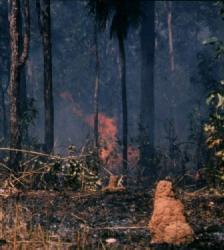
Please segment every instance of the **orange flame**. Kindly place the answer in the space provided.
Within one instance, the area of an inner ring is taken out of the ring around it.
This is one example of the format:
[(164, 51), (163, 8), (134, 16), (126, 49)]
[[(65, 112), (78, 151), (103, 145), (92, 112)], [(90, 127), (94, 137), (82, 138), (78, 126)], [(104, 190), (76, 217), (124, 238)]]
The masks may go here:
[[(102, 113), (99, 113), (99, 130), (100, 152), (100, 158), (107, 166), (112, 167), (116, 167), (121, 166), (122, 162), (122, 156), (119, 150), (117, 140), (118, 134), (117, 123), (115, 119), (111, 117), (109, 117)], [(85, 116), (79, 106), (75, 103), (73, 98), (71, 94), (67, 91), (60, 93), (60, 97), (61, 97), (70, 103), (70, 108), (71, 112), (77, 116), (82, 118), (90, 127), (94, 127), (94, 116), (92, 115)], [(135, 166), (138, 164), (139, 156), (139, 152), (138, 148), (134, 147), (133, 145), (129, 145), (128, 150), (128, 157), (130, 166)]]
[(100, 142), (101, 146), (106, 145), (103, 147), (101, 147), (100, 154), (100, 158), (104, 161), (114, 152), (116, 151), (117, 143), (116, 144), (117, 132), (117, 126), (115, 120), (112, 118), (110, 118), (105, 115), (101, 113), (99, 115), (99, 132)]

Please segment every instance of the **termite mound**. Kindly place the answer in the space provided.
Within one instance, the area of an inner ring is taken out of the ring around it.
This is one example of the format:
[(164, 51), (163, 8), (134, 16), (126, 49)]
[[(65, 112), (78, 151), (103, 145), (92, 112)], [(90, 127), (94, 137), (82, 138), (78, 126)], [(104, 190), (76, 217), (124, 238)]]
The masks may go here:
[(152, 235), (151, 244), (159, 244), (166, 243), (176, 245), (184, 244), (189, 243), (193, 240), (194, 234), (192, 229), (189, 224), (188, 224), (184, 215), (184, 207), (181, 201), (175, 198), (171, 181), (162, 181), (158, 182), (155, 193), (154, 208), (153, 213), (151, 219), (149, 223), (149, 229)]

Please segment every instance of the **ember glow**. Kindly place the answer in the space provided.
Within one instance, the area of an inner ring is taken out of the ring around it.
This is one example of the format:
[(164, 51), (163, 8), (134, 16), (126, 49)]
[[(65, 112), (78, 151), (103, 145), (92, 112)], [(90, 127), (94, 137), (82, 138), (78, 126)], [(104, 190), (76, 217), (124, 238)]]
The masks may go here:
[[(121, 149), (120, 149), (117, 141), (118, 135), (117, 122), (115, 118), (109, 117), (103, 113), (99, 113), (99, 132), (100, 150), (99, 154), (102, 161), (106, 166), (114, 169), (122, 165), (122, 160)], [(80, 108), (75, 102), (71, 94), (67, 91), (60, 93), (61, 98), (69, 103), (69, 108), (72, 113), (80, 118), (93, 129), (94, 123), (94, 114), (89, 115), (85, 115)], [(138, 164), (139, 156), (139, 152), (138, 148), (134, 147), (133, 145), (129, 145), (128, 150), (128, 156), (129, 164), (132, 168)]]

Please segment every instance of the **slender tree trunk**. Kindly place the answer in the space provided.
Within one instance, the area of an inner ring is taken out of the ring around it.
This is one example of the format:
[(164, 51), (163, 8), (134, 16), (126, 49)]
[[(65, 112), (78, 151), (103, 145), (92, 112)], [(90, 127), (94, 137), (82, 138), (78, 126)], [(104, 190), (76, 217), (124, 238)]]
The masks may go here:
[(171, 72), (174, 72), (175, 68), (174, 55), (173, 38), (172, 20), (172, 1), (168, 1), (166, 2), (167, 10), (167, 20), (168, 30), (169, 52), (170, 64)]
[(22, 142), (23, 144), (26, 140), (27, 142), (28, 134), (28, 125), (26, 121), (25, 120), (25, 113), (27, 109), (27, 95), (26, 78), (26, 66), (22, 67), (20, 75), (20, 97), (19, 97), (21, 101), (20, 103), (21, 117), (21, 126), (22, 138)]
[(155, 2), (151, 1), (143, 0), (142, 3), (142, 8), (145, 12), (143, 17), (140, 36), (141, 36), (141, 92), (140, 115), (140, 158), (141, 174), (147, 176), (151, 176), (152, 178), (155, 174), (155, 167), (153, 163), (154, 159), (154, 128), (155, 118), (154, 111), (155, 107), (154, 100), (154, 61), (155, 39), (155, 28), (154, 24), (155, 8)]
[[(25, 113), (27, 109), (27, 95), (26, 74), (26, 65), (25, 63), (21, 65), (20, 74), (20, 100), (23, 100), (20, 102), (21, 118), (21, 125), (22, 139), (22, 143), (27, 142), (28, 138), (28, 125), (26, 121), (25, 120)], [(23, 54), (24, 47), (23, 49), (24, 44), (25, 44), (29, 43), (30, 37), (30, 21), (29, 6), (27, 1), (23, 1), (20, 10), (21, 8), (19, 15), (19, 33), (21, 34), (19, 44), (19, 52)], [(27, 46), (26, 50), (30, 49)], [(28, 51), (27, 50), (26, 55), (28, 55)], [(26, 59), (23, 60), (27, 61)], [(23, 35), (23, 40), (22, 38)]]
[[(9, 20), (10, 29), (11, 49), (11, 54), (10, 77), (9, 89), (10, 101), (10, 148), (16, 148), (21, 149), (21, 134), (19, 120), (20, 120), (19, 105), (19, 99), (18, 101), (19, 95), (19, 31), (18, 27), (19, 9), (19, 0), (11, 0), (11, 6)], [(20, 154), (16, 152), (10, 152), (10, 166), (14, 168), (14, 169), (18, 169), (18, 163), (20, 156)]]
[(44, 141), (45, 145), (45, 152), (49, 153), (53, 152), (54, 142), (54, 107), (53, 96), (52, 73), (52, 55), (51, 32), (51, 19), (50, 4), (50, 0), (42, 0), (40, 5), (40, 0), (37, 0), (37, 8), (40, 30), (42, 37), (43, 50), (44, 62), (44, 96), (45, 118), (45, 137)]
[[(9, 3), (9, 8), (10, 12), (9, 19), (10, 37), (11, 51), (10, 79), (9, 85), (10, 105), (10, 147), (12, 148), (21, 149), (21, 141), (22, 137), (21, 130), (21, 118), (20, 99), (19, 101), (20, 93), (20, 71), (26, 60), (28, 58), (29, 44), (29, 0), (23, 0), (24, 6), (24, 22), (25, 31), (23, 39), (23, 50), (21, 54), (19, 48), (20, 35), (19, 28), (19, 22), (20, 0), (10, 0)], [(10, 152), (10, 166), (16, 170), (20, 169), (19, 168), (19, 161), (21, 157), (21, 153), (17, 152)]]
[(0, 93), (1, 97), (0, 98), (1, 102), (2, 114), (2, 133), (4, 138), (4, 142), (6, 141), (7, 137), (7, 121), (6, 110), (5, 97), (5, 93), (2, 82), (0, 82)]
[(43, 20), (43, 38), (44, 60), (44, 92), (45, 114), (45, 138), (46, 152), (50, 153), (53, 152), (54, 142), (54, 108), (53, 97), (52, 76), (52, 67), (51, 36), (51, 25), (50, 4), (50, 0), (44, 0), (43, 3), (44, 3)]
[(95, 43), (95, 51), (96, 63), (95, 67), (96, 73), (95, 85), (94, 96), (94, 130), (95, 146), (98, 151), (99, 147), (99, 87), (100, 67), (99, 56), (98, 43), (97, 28), (97, 24), (95, 23), (94, 37)]
[(126, 81), (126, 57), (124, 43), (124, 38), (122, 35), (118, 35), (119, 53), (119, 68), (121, 81), (121, 85), (122, 105), (122, 116), (123, 114), (122, 121), (123, 132), (122, 135), (122, 141), (123, 145), (122, 146), (123, 174), (125, 176), (127, 176), (128, 170), (128, 117), (127, 100)]

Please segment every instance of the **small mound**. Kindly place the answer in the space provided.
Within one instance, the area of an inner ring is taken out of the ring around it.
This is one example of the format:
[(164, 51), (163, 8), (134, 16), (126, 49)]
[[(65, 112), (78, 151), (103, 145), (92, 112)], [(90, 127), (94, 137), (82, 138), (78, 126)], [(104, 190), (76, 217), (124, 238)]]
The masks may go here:
[(194, 233), (190, 226), (186, 221), (184, 214), (184, 207), (180, 200), (178, 200), (174, 197), (174, 193), (172, 187), (172, 183), (169, 181), (160, 181), (156, 188), (154, 206), (153, 214), (149, 223), (149, 228), (152, 235), (152, 239), (151, 243), (158, 244), (166, 243), (171, 244), (177, 245), (192, 242)]

